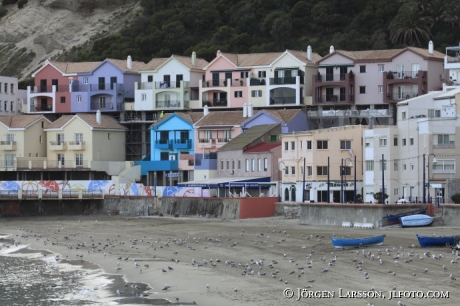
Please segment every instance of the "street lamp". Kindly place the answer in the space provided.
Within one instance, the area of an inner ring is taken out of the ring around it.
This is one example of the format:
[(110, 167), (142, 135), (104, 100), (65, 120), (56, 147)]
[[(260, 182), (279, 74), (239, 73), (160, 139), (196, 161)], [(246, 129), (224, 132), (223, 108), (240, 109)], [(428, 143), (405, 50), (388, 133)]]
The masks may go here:
[(428, 202), (431, 203), (430, 198), (430, 188), (429, 184), (430, 178), (430, 156), (433, 156), (433, 164), (436, 164), (437, 162), (436, 158), (434, 153), (430, 153), (428, 156), (427, 166), (428, 170), (427, 175), (427, 179), (428, 197)]
[[(286, 166), (284, 162), (282, 161), (281, 160), (278, 164), (278, 173), (279, 189), (278, 202), (281, 202), (281, 189), (282, 191), (281, 186), (281, 170), (287, 169), (286, 168)], [(282, 163), (283, 165), (283, 166), (281, 169), (280, 166)]]
[[(346, 188), (347, 184), (346, 179), (346, 174), (347, 176), (345, 169), (346, 169), (344, 165), (343, 167), (343, 171), (345, 178), (345, 186), (343, 192), (343, 202), (346, 203)], [(349, 167), (353, 167), (353, 163), (351, 159), (349, 158), (345, 158), (347, 159), (343, 160), (342, 164), (346, 164), (347, 161), (350, 161)], [(356, 176), (355, 179), (356, 181)]]

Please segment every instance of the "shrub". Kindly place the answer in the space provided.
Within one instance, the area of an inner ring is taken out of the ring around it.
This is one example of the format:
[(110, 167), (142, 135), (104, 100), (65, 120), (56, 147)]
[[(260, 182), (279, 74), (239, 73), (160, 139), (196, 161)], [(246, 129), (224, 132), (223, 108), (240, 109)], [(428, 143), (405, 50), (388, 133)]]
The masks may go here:
[(4, 6), (17, 3), (18, 0), (3, 0), (2, 3), (3, 7)]
[[(378, 192), (373, 194), (375, 201), (376, 199), (378, 204), (379, 202), (380, 204), (382, 196), (382, 192)], [(384, 194), (384, 199), (387, 199), (388, 197), (388, 195), (386, 194)]]
[(7, 12), (6, 8), (5, 8), (2, 6), (0, 6), (0, 18), (1, 18), (7, 14)]
[(452, 197), (451, 195), (451, 200), (456, 204), (460, 204), (460, 193), (458, 193), (454, 194)]
[(28, 0), (19, 0), (17, 4), (18, 4), (18, 8), (20, 9), (24, 7), (24, 5), (28, 3)]

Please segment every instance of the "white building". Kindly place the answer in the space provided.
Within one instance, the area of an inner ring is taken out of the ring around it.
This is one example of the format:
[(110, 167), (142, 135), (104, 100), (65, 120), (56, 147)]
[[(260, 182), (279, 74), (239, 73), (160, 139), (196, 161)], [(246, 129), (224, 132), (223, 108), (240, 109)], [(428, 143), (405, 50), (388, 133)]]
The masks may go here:
[(0, 115), (7, 115), (11, 116), (19, 114), (22, 110), (22, 104), (25, 99), (26, 94), (26, 90), (18, 90), (18, 79), (14, 77), (0, 76)]

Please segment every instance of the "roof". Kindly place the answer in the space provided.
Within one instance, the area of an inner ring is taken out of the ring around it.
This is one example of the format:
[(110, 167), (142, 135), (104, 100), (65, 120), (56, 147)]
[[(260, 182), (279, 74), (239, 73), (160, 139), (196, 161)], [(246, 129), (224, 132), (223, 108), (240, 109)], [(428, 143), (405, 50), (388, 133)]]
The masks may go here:
[(203, 69), (208, 63), (207, 61), (201, 58), (196, 58), (195, 65), (192, 65), (192, 61), (191, 57), (175, 55), (172, 55), (172, 59), (173, 58), (177, 60), (181, 63), (187, 67), (191, 69)]
[[(52, 61), (54, 62), (50, 62), (51, 64), (64, 74), (74, 74), (78, 73), (89, 72), (96, 68), (101, 62), (56, 62)], [(47, 64), (45, 61), (45, 65)]]
[(48, 120), (46, 121), (50, 121), (45, 117), (41, 115), (26, 115), (10, 116), (0, 115), (0, 122), (6, 126), (7, 127), (12, 129), (17, 128), (26, 128), (31, 124), (36, 121), (42, 118)]
[(335, 50), (334, 52), (327, 55), (318, 61), (323, 60), (335, 54), (340, 54), (351, 59), (355, 61), (383, 60), (390, 60), (400, 54), (406, 51), (411, 51), (427, 59), (431, 59), (444, 60), (444, 54), (434, 50), (433, 54), (429, 54), (427, 49), (420, 48), (414, 47), (407, 47), (403, 49), (372, 50), (357, 51)]
[(145, 65), (145, 63), (143, 62), (136, 61), (132, 61), (132, 68), (130, 69), (127, 68), (127, 60), (110, 59), (106, 59), (107, 61), (111, 63), (124, 72), (134, 72), (136, 73), (140, 71)]
[(151, 125), (151, 127), (156, 126), (160, 124), (168, 118), (172, 116), (174, 114), (193, 125), (195, 123), (201, 119), (204, 115), (203, 112), (177, 112), (173, 113), (167, 113), (163, 115), (163, 117), (158, 119), (155, 123)]
[(242, 150), (252, 143), (266, 134), (274, 128), (280, 124), (267, 124), (265, 125), (257, 125), (250, 128), (244, 132), (240, 134), (234, 138), (226, 144), (217, 150), (218, 151)]
[(244, 153), (251, 153), (268, 152), (274, 148), (281, 146), (281, 142), (274, 142), (272, 143), (261, 143), (254, 146), (248, 149), (244, 150)]
[(81, 113), (74, 115), (64, 115), (59, 118), (50, 124), (45, 130), (52, 129), (57, 129), (65, 127), (69, 122), (75, 118), (79, 118), (93, 129), (106, 129), (115, 130), (113, 129), (122, 130), (126, 130), (126, 128), (120, 124), (119, 124), (117, 120), (112, 117), (108, 115), (101, 115), (101, 124), (96, 123), (96, 114), (91, 114)]
[(282, 109), (284, 110), (276, 109), (266, 109), (262, 111), (272, 116), (278, 120), (283, 123), (287, 123), (289, 122), (296, 116), (300, 113), (302, 113), (302, 109)]
[(140, 69), (140, 71), (151, 70), (155, 70), (170, 58), (154, 58), (152, 59)]
[[(249, 118), (247, 117), (243, 117), (243, 111), (211, 111), (199, 121), (194, 125), (196, 126), (223, 125), (239, 125), (243, 122)], [(254, 110), (252, 115), (254, 115), (259, 111)]]

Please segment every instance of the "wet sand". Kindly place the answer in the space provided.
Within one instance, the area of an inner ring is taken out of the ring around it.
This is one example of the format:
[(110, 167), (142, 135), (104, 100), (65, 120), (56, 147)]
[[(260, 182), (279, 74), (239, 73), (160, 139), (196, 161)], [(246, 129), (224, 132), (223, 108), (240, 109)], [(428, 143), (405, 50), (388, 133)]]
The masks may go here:
[[(85, 216), (69, 216), (5, 218), (0, 219), (0, 233), (5, 234), (34, 249), (46, 249), (59, 254), (69, 260), (86, 260), (98, 265), (108, 273), (123, 274), (127, 282), (148, 284), (151, 288), (147, 293), (149, 298), (159, 299), (164, 298), (174, 303), (179, 297), (179, 303), (205, 305), (296, 305), (300, 303), (308, 305), (397, 305), (398, 299), (407, 305), (458, 305), (460, 278), (460, 266), (450, 262), (458, 257), (448, 248), (419, 248), (415, 234), (430, 235), (459, 235), (459, 228), (449, 227), (362, 229), (300, 225), (298, 220), (287, 220), (281, 217), (259, 219), (229, 220), (196, 218), (148, 217), (133, 217), (98, 215)], [(334, 249), (330, 241), (330, 235), (361, 237), (386, 233), (384, 245), (361, 249), (343, 250)], [(420, 294), (435, 290), (449, 291), (449, 298), (432, 299), (409, 297), (408, 290)], [(356, 290), (368, 295), (384, 296), (376, 298), (349, 298)], [(298, 300), (298, 291), (307, 288), (309, 297)], [(292, 289), (294, 296), (286, 299), (282, 294), (286, 288)], [(390, 292), (400, 296), (389, 300)], [(459, 280), (450, 280), (451, 274)], [(162, 290), (166, 283), (170, 288)], [(432, 259), (434, 254), (440, 259)], [(116, 267), (122, 268), (117, 273)]]

